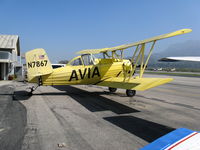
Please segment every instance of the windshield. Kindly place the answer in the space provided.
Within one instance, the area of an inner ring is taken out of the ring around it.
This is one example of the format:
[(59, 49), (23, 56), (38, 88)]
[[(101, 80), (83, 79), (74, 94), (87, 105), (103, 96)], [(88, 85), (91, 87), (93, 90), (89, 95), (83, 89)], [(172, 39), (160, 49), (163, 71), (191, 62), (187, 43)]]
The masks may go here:
[(94, 65), (94, 61), (95, 59), (93, 55), (89, 54), (85, 54), (83, 55), (82, 56), (82, 57), (84, 65)]
[(72, 66), (76, 66), (83, 65), (81, 60), (82, 59), (78, 58), (76, 59), (70, 63)]

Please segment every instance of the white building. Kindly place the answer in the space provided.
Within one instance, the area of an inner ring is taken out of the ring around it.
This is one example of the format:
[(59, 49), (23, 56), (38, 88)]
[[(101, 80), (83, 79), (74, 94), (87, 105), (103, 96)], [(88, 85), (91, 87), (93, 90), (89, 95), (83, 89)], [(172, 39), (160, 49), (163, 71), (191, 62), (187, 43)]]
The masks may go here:
[[(19, 36), (15, 35), (0, 35), (0, 80), (6, 80), (10, 77), (8, 76), (13, 76), (22, 72), (20, 52)], [(19, 57), (19, 61), (18, 59)]]

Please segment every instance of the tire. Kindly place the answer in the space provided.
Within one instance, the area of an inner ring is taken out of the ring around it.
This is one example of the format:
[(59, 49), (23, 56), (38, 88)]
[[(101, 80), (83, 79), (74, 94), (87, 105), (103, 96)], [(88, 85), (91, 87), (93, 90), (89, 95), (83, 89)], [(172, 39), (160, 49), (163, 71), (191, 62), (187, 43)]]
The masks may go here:
[(111, 93), (113, 93), (117, 91), (117, 88), (112, 88), (110, 87), (108, 88)]
[(127, 88), (126, 93), (126, 94), (128, 97), (132, 97), (136, 95), (136, 90), (128, 90)]

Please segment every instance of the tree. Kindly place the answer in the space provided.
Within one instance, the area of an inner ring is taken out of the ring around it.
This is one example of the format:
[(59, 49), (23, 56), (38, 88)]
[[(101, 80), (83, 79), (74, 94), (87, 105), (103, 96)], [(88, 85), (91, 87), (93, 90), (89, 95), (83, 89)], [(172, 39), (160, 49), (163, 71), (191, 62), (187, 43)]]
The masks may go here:
[(70, 61), (66, 60), (62, 60), (57, 63), (61, 64), (66, 64)]

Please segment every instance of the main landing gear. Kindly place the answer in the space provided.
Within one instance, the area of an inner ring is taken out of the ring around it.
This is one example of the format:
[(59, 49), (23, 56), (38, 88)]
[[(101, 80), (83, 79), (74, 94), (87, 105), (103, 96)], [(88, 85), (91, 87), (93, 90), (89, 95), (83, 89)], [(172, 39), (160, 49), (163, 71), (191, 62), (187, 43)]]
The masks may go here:
[[(131, 90), (127, 89), (126, 91), (126, 95), (129, 97), (132, 97), (136, 95), (136, 90)], [(117, 88), (108, 87), (108, 88), (111, 94), (112, 93), (113, 93), (117, 91)]]
[(132, 97), (136, 95), (136, 90), (131, 90), (127, 89), (126, 91), (126, 95), (129, 97)]

